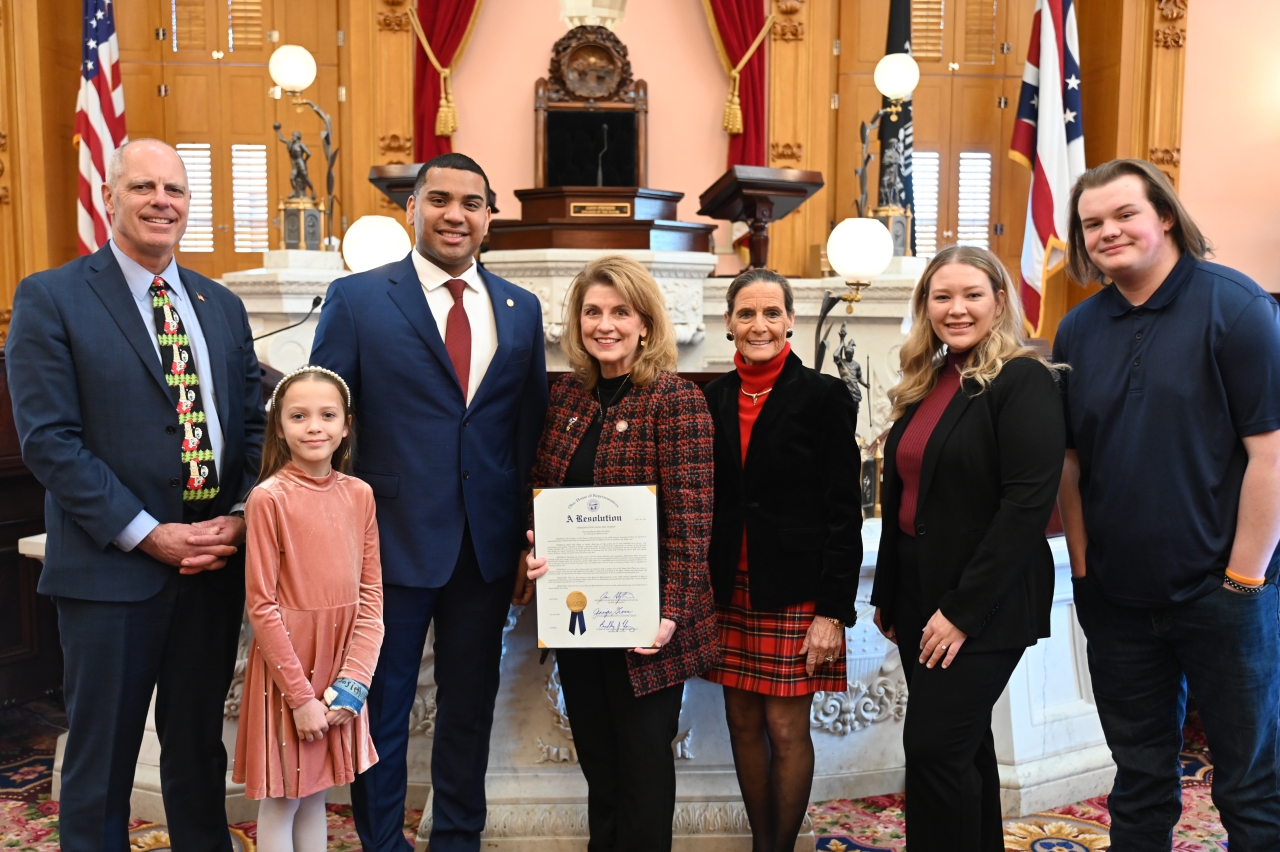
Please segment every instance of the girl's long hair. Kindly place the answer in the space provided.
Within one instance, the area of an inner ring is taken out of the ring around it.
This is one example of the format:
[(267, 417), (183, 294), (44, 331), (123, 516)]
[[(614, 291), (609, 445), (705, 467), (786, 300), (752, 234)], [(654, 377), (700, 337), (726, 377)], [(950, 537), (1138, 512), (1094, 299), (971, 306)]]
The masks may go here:
[(965, 264), (986, 274), (998, 302), (1003, 292), (1003, 309), (995, 319), (990, 332), (972, 348), (961, 371), (962, 380), (971, 380), (979, 386), (979, 393), (986, 390), (1007, 362), (1015, 358), (1032, 358), (1052, 369), (1063, 369), (1066, 365), (1052, 365), (1024, 342), (1022, 313), (1019, 300), (1010, 275), (1000, 259), (987, 249), (971, 246), (948, 246), (931, 259), (913, 293), (911, 303), (912, 327), (900, 350), (901, 380), (887, 392), (892, 405), (891, 420), (898, 420), (911, 405), (925, 398), (935, 386), (940, 369), (946, 362), (945, 346), (932, 327), (927, 311), (931, 280), (938, 270), (950, 264)]
[(264, 436), (262, 458), (258, 482), (263, 482), (275, 474), (291, 461), (291, 453), (282, 433), (281, 412), (288, 390), (299, 381), (313, 381), (329, 383), (336, 388), (342, 401), (343, 415), (348, 427), (348, 434), (340, 442), (332, 457), (331, 464), (334, 469), (346, 474), (353, 453), (355, 438), (355, 428), (346, 386), (337, 379), (325, 372), (305, 369), (287, 376), (278, 384), (267, 411), (266, 430)]

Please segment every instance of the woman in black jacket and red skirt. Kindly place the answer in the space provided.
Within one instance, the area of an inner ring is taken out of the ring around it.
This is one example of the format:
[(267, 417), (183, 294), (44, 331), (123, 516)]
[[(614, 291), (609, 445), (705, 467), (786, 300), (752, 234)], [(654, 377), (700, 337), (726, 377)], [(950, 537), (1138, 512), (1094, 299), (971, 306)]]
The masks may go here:
[(845, 627), (854, 624), (858, 577), (862, 559), (860, 461), (855, 432), (856, 405), (843, 383), (804, 366), (787, 343), (794, 323), (793, 295), (787, 279), (769, 270), (751, 270), (737, 277), (728, 289), (727, 332), (737, 348), (734, 370), (706, 385), (708, 404), (715, 426), (715, 502), (709, 561), (716, 600), (722, 660), (703, 677), (722, 684), (735, 765), (753, 837), (753, 852), (793, 850), (808, 804), (815, 761), (808, 717), (814, 691), (846, 691)]

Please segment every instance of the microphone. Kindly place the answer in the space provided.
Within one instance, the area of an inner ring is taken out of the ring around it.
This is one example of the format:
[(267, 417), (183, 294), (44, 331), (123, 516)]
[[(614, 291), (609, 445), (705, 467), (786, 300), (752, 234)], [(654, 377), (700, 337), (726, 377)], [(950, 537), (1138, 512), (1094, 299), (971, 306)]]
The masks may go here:
[(323, 303), (323, 296), (316, 295), (309, 310), (302, 320), (295, 323), (260, 335), (253, 338), (255, 342), (265, 338), (296, 327), (306, 322), (318, 307)]
[(597, 187), (603, 187), (603, 157), (608, 149), (608, 124), (603, 124), (602, 128), (603, 134), (604, 146), (598, 155), (597, 178)]

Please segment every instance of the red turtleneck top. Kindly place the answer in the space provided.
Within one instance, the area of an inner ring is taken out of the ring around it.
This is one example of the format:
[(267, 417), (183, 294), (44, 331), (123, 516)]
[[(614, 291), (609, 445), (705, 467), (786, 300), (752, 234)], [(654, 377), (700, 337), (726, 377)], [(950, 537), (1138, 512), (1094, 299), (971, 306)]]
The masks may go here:
[[(738, 398), (738, 407), (742, 464), (746, 460), (753, 427), (761, 411), (771, 397), (767, 392), (754, 400), (746, 393), (758, 394), (774, 387), (791, 351), (789, 341), (775, 357), (761, 364), (748, 364), (739, 353), (735, 353), (734, 362), (741, 381), (741, 388)], [(746, 571), (748, 567), (746, 531), (744, 527), (738, 570)]]
[(903, 486), (898, 515), (898, 528), (907, 535), (915, 537), (915, 520), (924, 452), (932, 433), (961, 384), (960, 371), (967, 353), (949, 354), (947, 363), (941, 371), (934, 387), (922, 401), (903, 433), (896, 450), (896, 467)]

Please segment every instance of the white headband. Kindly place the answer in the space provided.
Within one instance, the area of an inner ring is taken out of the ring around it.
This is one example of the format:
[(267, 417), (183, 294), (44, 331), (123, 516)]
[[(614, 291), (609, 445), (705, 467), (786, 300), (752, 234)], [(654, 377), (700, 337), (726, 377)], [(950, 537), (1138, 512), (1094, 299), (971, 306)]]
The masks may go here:
[(320, 373), (333, 378), (340, 384), (345, 394), (348, 411), (352, 408), (351, 392), (348, 386), (339, 374), (325, 368), (313, 365), (305, 365), (282, 377), (274, 389), (267, 407), (268, 411), (275, 406), (277, 397), (281, 387), (287, 382), (297, 376), (304, 373)]

